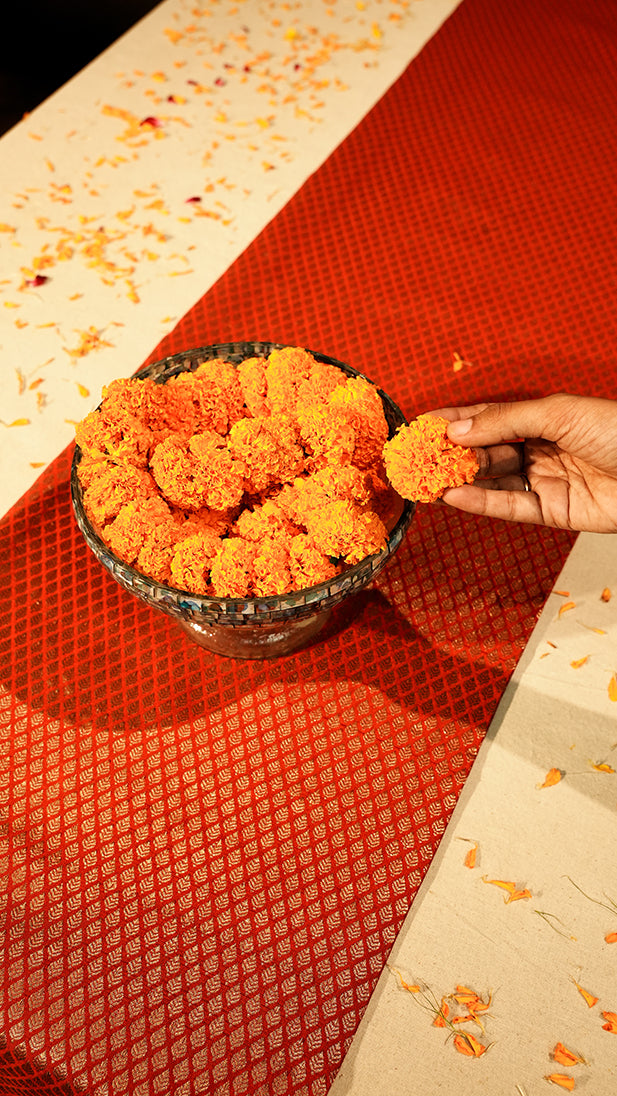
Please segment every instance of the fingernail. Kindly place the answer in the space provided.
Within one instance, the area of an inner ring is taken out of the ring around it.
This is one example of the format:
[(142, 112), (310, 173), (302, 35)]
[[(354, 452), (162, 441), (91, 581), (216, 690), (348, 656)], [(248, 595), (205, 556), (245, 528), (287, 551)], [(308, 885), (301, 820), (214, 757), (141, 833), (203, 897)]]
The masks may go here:
[(461, 438), (468, 433), (471, 428), (473, 420), (470, 418), (469, 418), (451, 422), (448, 428), (448, 434), (451, 438), (456, 439)]

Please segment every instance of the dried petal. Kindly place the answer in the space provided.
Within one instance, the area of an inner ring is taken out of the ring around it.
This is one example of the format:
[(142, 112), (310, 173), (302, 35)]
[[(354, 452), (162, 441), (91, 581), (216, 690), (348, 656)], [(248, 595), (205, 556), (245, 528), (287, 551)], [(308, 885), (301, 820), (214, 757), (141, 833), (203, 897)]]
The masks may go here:
[(562, 605), (559, 610), (558, 614), (559, 618), (567, 612), (570, 611), (576, 607), (576, 602), (569, 601)]
[(483, 877), (483, 881), (488, 884), (491, 884), (508, 891), (508, 896), (505, 900), (506, 904), (521, 899), (526, 899), (532, 897), (531, 892), (527, 889), (518, 889), (514, 882), (499, 880), (494, 880)]
[(614, 702), (617, 701), (617, 674), (613, 674), (609, 682), (608, 687), (608, 695), (610, 700)]
[(577, 669), (583, 666), (588, 660), (590, 656), (586, 655), (581, 658), (571, 661), (570, 665), (572, 668)]
[(567, 1066), (572, 1066), (581, 1063), (585, 1064), (585, 1059), (579, 1055), (565, 1047), (563, 1043), (558, 1042), (552, 1052), (551, 1057), (560, 1064)]
[(449, 1006), (445, 997), (442, 999), (440, 1008), (435, 1017), (433, 1022), (433, 1026), (438, 1027), (445, 1027), (449, 1012)]
[(610, 1011), (603, 1011), (601, 1015), (607, 1022), (601, 1027), (605, 1030), (611, 1033), (617, 1034), (617, 1013)]
[(453, 1041), (455, 1049), (460, 1053), (467, 1056), (478, 1058), (486, 1052), (487, 1047), (479, 1042), (479, 1041), (473, 1034), (462, 1032), (455, 1036)]
[(567, 1075), (554, 1073), (545, 1077), (546, 1080), (553, 1084), (569, 1091), (573, 1091), (575, 1086), (575, 1082), (574, 1078)]
[(539, 789), (553, 786), (560, 782), (565, 774), (563, 771), (553, 766), (548, 772), (543, 783), (536, 785)]
[(476, 866), (476, 862), (478, 849), (478, 844), (476, 841), (473, 846), (467, 853), (464, 860), (464, 864), (467, 868), (472, 869)]
[(598, 998), (582, 987), (580, 984), (573, 980), (576, 987), (583, 998), (586, 1002), (589, 1008), (591, 1008), (598, 1002)]
[(606, 943), (612, 944), (613, 943), (617, 943), (617, 931), (613, 931), (606, 934), (604, 938)]
[(612, 594), (610, 588), (605, 587), (601, 594), (601, 601), (608, 602), (611, 598)]

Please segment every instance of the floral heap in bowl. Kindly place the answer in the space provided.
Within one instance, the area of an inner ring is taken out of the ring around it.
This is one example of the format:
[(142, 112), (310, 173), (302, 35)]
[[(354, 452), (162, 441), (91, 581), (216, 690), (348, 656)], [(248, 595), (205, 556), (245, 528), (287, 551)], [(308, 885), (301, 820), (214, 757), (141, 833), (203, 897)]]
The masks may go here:
[(78, 423), (71, 481), (74, 512), (84, 538), (101, 563), (126, 590), (173, 617), (202, 646), (236, 658), (262, 658), (286, 653), (308, 642), (322, 630), (333, 609), (375, 578), (401, 543), (414, 513), (414, 502), (402, 498), (387, 480), (383, 447), (408, 426), (402, 412), (388, 396), (352, 367), (322, 354), (267, 342), (240, 342), (193, 349), (152, 364), (131, 378), (114, 381), (104, 389), (101, 405)]

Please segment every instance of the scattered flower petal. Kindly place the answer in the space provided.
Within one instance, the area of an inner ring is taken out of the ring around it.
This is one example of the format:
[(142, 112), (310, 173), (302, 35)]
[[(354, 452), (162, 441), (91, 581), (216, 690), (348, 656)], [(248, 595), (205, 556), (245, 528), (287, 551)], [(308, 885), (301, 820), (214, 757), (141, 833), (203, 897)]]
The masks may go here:
[(595, 996), (590, 992), (582, 987), (579, 983), (573, 980), (576, 987), (579, 992), (587, 1004), (589, 1008), (594, 1007), (597, 1002), (599, 998)]
[(610, 1011), (604, 1011), (601, 1013), (603, 1020), (604, 1018), (607, 1022), (601, 1026), (605, 1030), (611, 1033), (617, 1034), (617, 1013)]
[(527, 889), (518, 889), (514, 882), (486, 878), (482, 876), (483, 882), (496, 886), (508, 892), (508, 896), (505, 900), (506, 904), (516, 900), (532, 898), (531, 892)]
[(566, 613), (570, 611), (576, 607), (576, 602), (569, 601), (560, 607), (558, 614), (558, 617), (562, 617)]
[(536, 785), (539, 789), (553, 786), (560, 782), (565, 774), (566, 773), (558, 768), (554, 767), (548, 771), (543, 783)]
[(483, 1055), (486, 1051), (487, 1047), (479, 1042), (479, 1041), (473, 1034), (461, 1032), (455, 1035), (453, 1042), (455, 1049), (461, 1054), (477, 1058)]
[(573, 1077), (567, 1075), (554, 1073), (545, 1077), (547, 1081), (561, 1088), (569, 1091), (573, 1091), (575, 1087), (575, 1081)]
[(581, 1056), (570, 1050), (562, 1043), (558, 1041), (552, 1052), (551, 1057), (557, 1062), (562, 1065), (568, 1066), (572, 1066), (580, 1063), (585, 1065), (585, 1059)]

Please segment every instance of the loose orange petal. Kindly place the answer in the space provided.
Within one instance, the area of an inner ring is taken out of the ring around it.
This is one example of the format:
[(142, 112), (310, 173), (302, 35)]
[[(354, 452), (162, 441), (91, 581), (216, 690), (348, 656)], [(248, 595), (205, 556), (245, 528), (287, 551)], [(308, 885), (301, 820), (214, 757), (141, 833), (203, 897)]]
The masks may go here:
[(554, 594), (564, 597), (568, 597), (570, 596), (570, 592), (566, 590), (553, 590)]
[(573, 1077), (567, 1075), (554, 1073), (545, 1077), (546, 1080), (553, 1084), (569, 1091), (573, 1091), (575, 1087), (575, 1081)]
[(581, 658), (571, 661), (570, 665), (572, 668), (577, 669), (583, 666), (588, 660), (590, 656), (586, 655)]
[(559, 610), (558, 615), (560, 617), (569, 611), (576, 607), (576, 602), (569, 601), (562, 605)]
[(606, 943), (612, 944), (613, 943), (617, 943), (617, 931), (613, 931), (606, 934), (604, 938)]
[(455, 1036), (453, 1041), (455, 1049), (460, 1053), (467, 1056), (478, 1058), (486, 1052), (487, 1047), (479, 1042), (474, 1035), (467, 1033), (460, 1033)]
[(583, 998), (586, 1002), (589, 1008), (591, 1008), (598, 1002), (598, 998), (582, 987), (580, 984), (573, 980), (576, 987)]
[(617, 1013), (610, 1011), (603, 1011), (601, 1015), (607, 1022), (601, 1027), (606, 1031), (617, 1034)]
[(508, 896), (505, 900), (506, 904), (521, 899), (526, 899), (532, 897), (531, 892), (527, 889), (517, 889), (516, 884), (508, 881), (489, 879), (483, 876), (483, 881), (488, 884), (494, 885), (508, 891)]
[(613, 674), (609, 682), (608, 689), (608, 695), (610, 700), (614, 702), (617, 701), (617, 674)]
[(416, 984), (408, 984), (403, 978), (399, 970), (393, 967), (389, 967), (392, 971), (398, 978), (402, 988), (408, 992), (415, 994), (421, 992), (421, 987)]
[(608, 602), (611, 598), (612, 594), (610, 588), (607, 587), (602, 590), (601, 596), (601, 601)]
[(440, 1009), (436, 1014), (433, 1022), (433, 1026), (438, 1027), (445, 1027), (449, 1012), (449, 1006), (446, 999), (442, 998)]
[(615, 773), (615, 769), (607, 763), (598, 763), (596, 764), (592, 763), (592, 768), (597, 771), (601, 772), (610, 773)]
[(551, 1057), (560, 1064), (567, 1066), (572, 1066), (581, 1063), (585, 1063), (585, 1059), (579, 1055), (565, 1047), (563, 1043), (558, 1042), (552, 1052)]
[(553, 766), (548, 772), (543, 783), (536, 785), (539, 789), (553, 786), (560, 782), (564, 775), (565, 775), (563, 771)]
[(464, 860), (464, 864), (467, 868), (472, 869), (476, 866), (476, 862), (478, 849), (478, 844), (477, 841), (474, 845), (467, 853)]

